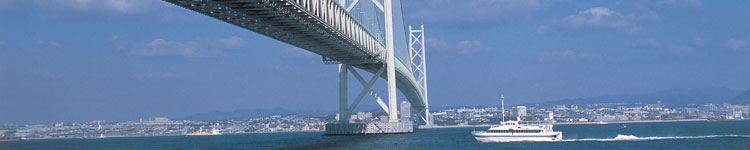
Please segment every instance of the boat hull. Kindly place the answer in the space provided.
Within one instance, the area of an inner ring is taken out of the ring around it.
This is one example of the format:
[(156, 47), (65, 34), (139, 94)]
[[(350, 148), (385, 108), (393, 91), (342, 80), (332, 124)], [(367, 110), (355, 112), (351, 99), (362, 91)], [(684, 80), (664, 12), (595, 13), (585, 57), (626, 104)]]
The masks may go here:
[(476, 140), (480, 142), (520, 142), (524, 141), (541, 142), (548, 142), (561, 141), (560, 139), (556, 139), (551, 137), (475, 137)]
[(542, 142), (547, 142), (562, 141), (562, 134), (558, 133), (550, 135), (517, 135), (519, 134), (513, 135), (508, 135), (488, 134), (484, 134), (480, 133), (478, 134), (474, 134), (476, 140), (480, 142), (519, 142), (523, 141)]

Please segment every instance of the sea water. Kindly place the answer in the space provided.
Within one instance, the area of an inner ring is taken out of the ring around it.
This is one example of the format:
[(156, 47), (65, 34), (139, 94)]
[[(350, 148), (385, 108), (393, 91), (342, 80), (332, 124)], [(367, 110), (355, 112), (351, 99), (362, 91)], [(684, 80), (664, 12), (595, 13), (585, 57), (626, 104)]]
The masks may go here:
[(555, 125), (555, 130), (564, 132), (564, 140), (559, 142), (514, 142), (482, 143), (475, 141), (470, 131), (486, 130), (488, 128), (451, 128), (418, 130), (412, 134), (373, 135), (357, 136), (323, 136), (323, 132), (281, 133), (208, 136), (182, 136), (82, 139), (33, 140), (13, 142), (0, 142), (0, 149), (97, 149), (244, 149), (406, 149), (421, 150), (444, 149), (518, 149), (528, 150), (543, 149), (547, 150), (570, 149), (578, 150), (583, 149), (636, 149), (640, 150), (655, 149), (741, 149), (746, 150), (750, 149), (750, 121), (696, 122), (640, 123), (627, 124), (627, 128), (621, 128), (622, 124), (592, 125)]

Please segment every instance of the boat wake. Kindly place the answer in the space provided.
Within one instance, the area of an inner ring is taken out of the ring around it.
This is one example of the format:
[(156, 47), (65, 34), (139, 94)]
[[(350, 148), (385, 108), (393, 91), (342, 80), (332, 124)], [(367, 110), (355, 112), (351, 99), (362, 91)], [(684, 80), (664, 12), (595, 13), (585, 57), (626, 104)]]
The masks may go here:
[(750, 135), (716, 135), (694, 136), (682, 136), (660, 137), (639, 137), (632, 135), (626, 135), (618, 134), (616, 137), (607, 139), (592, 138), (582, 139), (564, 139), (563, 141), (571, 142), (578, 141), (636, 141), (657, 140), (661, 140), (682, 139), (696, 139), (709, 138), (730, 137), (737, 137), (750, 138)]

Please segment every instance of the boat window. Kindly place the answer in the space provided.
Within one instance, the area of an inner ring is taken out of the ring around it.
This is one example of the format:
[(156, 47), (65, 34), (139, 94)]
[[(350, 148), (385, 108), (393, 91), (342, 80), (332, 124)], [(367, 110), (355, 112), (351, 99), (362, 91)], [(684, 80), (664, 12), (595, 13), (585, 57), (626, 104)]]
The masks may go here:
[[(541, 130), (516, 130), (511, 132), (518, 133), (540, 133), (543, 131)], [(512, 131), (504, 130), (506, 131), (501, 133), (508, 133)]]
[(491, 133), (509, 133), (512, 131), (506, 130), (490, 130)]

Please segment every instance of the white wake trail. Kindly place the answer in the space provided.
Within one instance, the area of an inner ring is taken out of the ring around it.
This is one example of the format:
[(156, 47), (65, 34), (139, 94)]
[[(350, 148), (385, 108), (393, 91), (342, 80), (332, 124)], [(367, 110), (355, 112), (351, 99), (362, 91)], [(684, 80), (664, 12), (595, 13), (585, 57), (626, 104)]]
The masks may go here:
[(565, 139), (562, 141), (569, 141), (567, 142), (578, 141), (634, 141), (655, 140), (661, 140), (680, 139), (695, 139), (708, 138), (729, 137), (741, 137), (750, 138), (750, 135), (716, 135), (694, 136), (682, 136), (660, 137), (639, 137), (632, 135), (626, 135), (618, 134), (616, 137), (609, 139), (592, 138), (582, 139)]

